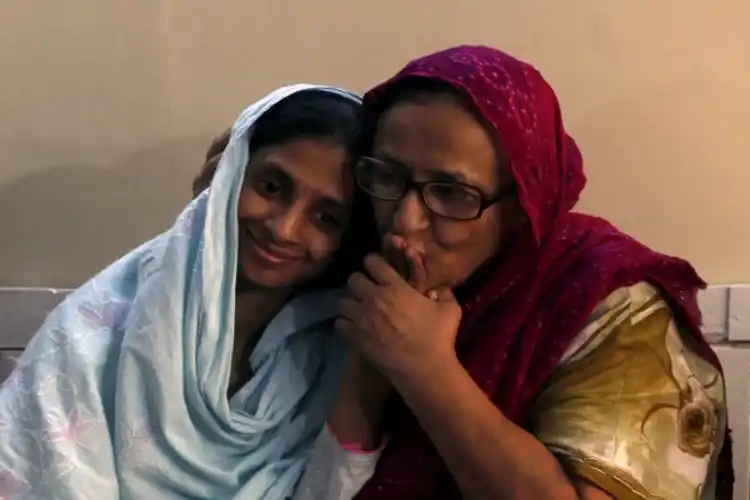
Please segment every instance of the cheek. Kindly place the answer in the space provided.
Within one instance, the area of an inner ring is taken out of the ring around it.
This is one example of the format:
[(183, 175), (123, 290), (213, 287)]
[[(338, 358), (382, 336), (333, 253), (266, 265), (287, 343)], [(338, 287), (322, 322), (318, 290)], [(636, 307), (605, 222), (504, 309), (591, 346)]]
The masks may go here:
[(250, 219), (261, 218), (268, 213), (270, 205), (264, 198), (260, 196), (251, 189), (245, 186), (241, 191), (238, 201), (237, 210), (238, 219)]
[(468, 279), (479, 267), (493, 257), (499, 247), (500, 241), (500, 234), (496, 223), (480, 219), (476, 221), (462, 223), (452, 222), (434, 224), (432, 234), (437, 247), (431, 256), (427, 260), (427, 266), (428, 274), (435, 283), (451, 286), (456, 286)]
[(431, 227), (433, 236), (437, 245), (447, 250), (451, 250), (469, 247), (473, 247), (485, 241), (490, 230), (481, 219), (476, 221), (467, 221), (463, 222), (444, 220), (436, 220), (432, 222)]
[(309, 238), (306, 243), (309, 259), (314, 265), (327, 265), (339, 249), (341, 242), (341, 234), (324, 234), (317, 232), (317, 234), (312, 234)]
[(454, 221), (437, 221), (432, 223), (432, 233), (436, 243), (442, 250), (459, 254), (470, 260), (474, 260), (469, 256), (475, 256), (480, 259), (485, 259), (495, 253), (500, 246), (501, 236), (498, 217), (492, 213), (475, 221), (458, 222)]

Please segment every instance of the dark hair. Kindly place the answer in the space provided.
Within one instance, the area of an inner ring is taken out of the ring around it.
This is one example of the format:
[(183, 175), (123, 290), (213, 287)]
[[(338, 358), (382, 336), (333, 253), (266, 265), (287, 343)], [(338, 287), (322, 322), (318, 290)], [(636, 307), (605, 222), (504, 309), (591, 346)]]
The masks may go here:
[[(347, 149), (347, 167), (354, 169), (354, 144), (357, 136), (359, 104), (336, 94), (312, 89), (296, 93), (276, 104), (258, 119), (254, 126), (249, 142), (250, 156), (262, 148), (302, 138), (331, 140)], [(300, 288), (301, 293), (317, 289), (328, 289), (343, 285), (350, 274), (362, 267), (362, 260), (367, 252), (377, 250), (379, 238), (369, 198), (357, 187), (349, 223), (342, 237), (340, 247), (326, 271)], [(194, 183), (194, 191), (196, 195), (210, 184), (221, 155), (229, 140), (230, 135), (226, 132), (214, 141), (203, 170)]]
[(249, 142), (249, 152), (251, 156), (261, 148), (272, 145), (278, 145), (288, 141), (304, 138), (321, 138), (330, 139), (343, 146), (351, 153), (351, 147), (357, 135), (359, 104), (332, 93), (314, 90), (308, 90), (296, 93), (276, 104), (258, 119), (254, 126)]

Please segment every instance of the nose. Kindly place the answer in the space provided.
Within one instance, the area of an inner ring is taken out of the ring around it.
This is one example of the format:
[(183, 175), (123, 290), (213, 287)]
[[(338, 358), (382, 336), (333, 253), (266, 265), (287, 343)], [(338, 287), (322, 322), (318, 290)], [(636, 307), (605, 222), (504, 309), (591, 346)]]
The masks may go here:
[(302, 222), (303, 214), (291, 208), (275, 214), (265, 220), (265, 226), (273, 235), (276, 240), (280, 243), (292, 243), (296, 241), (302, 226)]
[(397, 209), (393, 216), (393, 232), (405, 235), (421, 230), (427, 227), (429, 223), (425, 207), (418, 192), (414, 189), (410, 189), (400, 201)]

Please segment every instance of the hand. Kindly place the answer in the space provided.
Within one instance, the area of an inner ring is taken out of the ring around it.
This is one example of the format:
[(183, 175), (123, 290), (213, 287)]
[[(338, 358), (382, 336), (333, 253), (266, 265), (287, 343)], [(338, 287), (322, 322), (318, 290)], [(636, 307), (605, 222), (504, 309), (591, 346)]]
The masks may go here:
[[(416, 374), (427, 374), (443, 365), (445, 361), (455, 359), (455, 340), (461, 317), (461, 309), (449, 288), (442, 288), (421, 293), (408, 283), (381, 255), (371, 254), (365, 258), (365, 267), (371, 278), (356, 272), (348, 280), (348, 296), (340, 302), (340, 317), (336, 322), (336, 329), (359, 353), (395, 385), (400, 377)], [(410, 279), (417, 288), (424, 282), (424, 269), (416, 252), (406, 246), (403, 253), (412, 270)]]
[(382, 255), (386, 262), (415, 290), (421, 294), (426, 294), (426, 271), (421, 256), (412, 248), (407, 243), (403, 237), (395, 235), (388, 235), (383, 239), (382, 246)]
[(193, 196), (196, 197), (204, 190), (209, 187), (221, 159), (221, 157), (231, 137), (231, 128), (225, 130), (222, 134), (214, 138), (206, 154), (205, 162), (200, 172), (193, 182)]

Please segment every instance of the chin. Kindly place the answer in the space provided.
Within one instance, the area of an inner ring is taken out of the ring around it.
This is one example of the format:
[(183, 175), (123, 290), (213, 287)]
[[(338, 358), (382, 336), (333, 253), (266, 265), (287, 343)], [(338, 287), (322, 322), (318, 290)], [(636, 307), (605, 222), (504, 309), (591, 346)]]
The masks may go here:
[(238, 276), (238, 284), (244, 285), (248, 288), (263, 288), (268, 289), (285, 288), (293, 285), (294, 281), (285, 273), (264, 269), (260, 269), (252, 265), (240, 265)]

